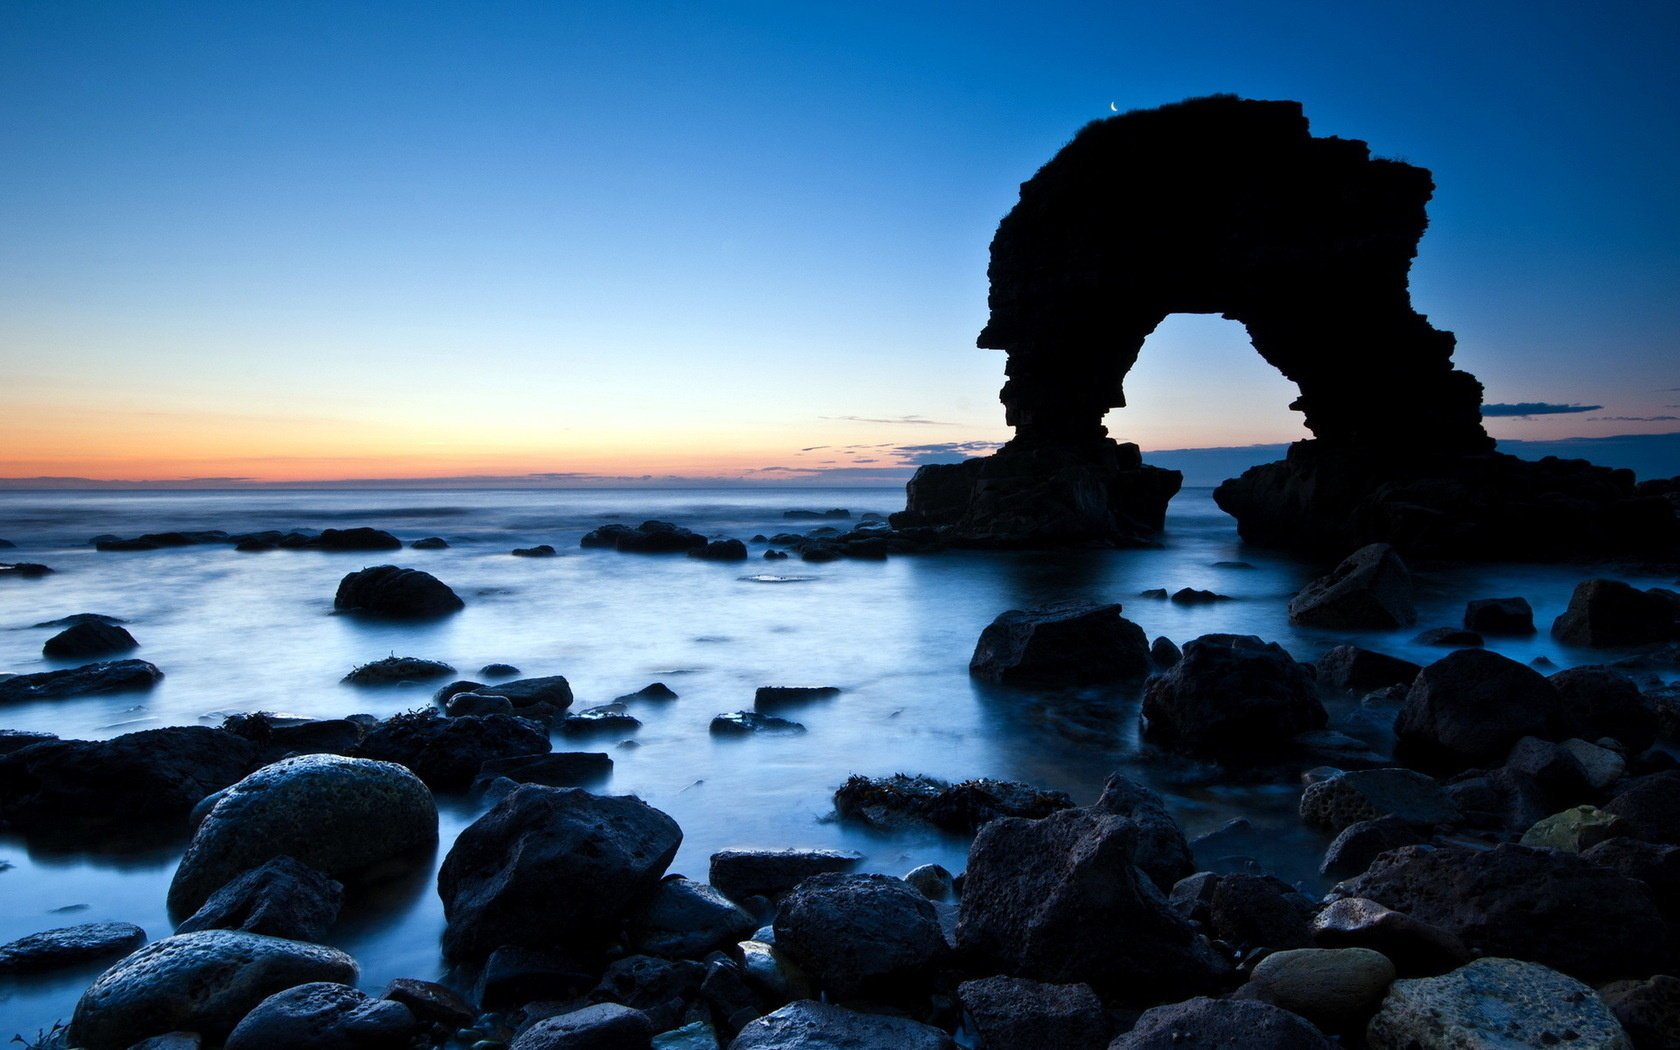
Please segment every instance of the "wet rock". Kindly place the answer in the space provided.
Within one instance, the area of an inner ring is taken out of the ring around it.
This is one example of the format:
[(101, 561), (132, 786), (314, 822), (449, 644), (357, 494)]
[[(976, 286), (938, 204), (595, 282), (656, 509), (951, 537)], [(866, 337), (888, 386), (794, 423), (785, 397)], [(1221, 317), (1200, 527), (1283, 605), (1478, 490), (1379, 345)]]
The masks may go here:
[(1185, 643), (1182, 660), (1169, 671), (1147, 680), (1141, 714), (1144, 735), (1151, 742), (1168, 749), (1207, 757), (1242, 761), (1286, 748), (1296, 734), (1323, 727), (1328, 720), (1308, 671), (1279, 646), (1251, 636), (1206, 635)]
[(712, 735), (743, 736), (764, 733), (805, 733), (804, 725), (790, 720), (748, 711), (738, 711), (718, 714), (711, 721), (709, 730)]
[(791, 1003), (746, 1025), (729, 1045), (729, 1050), (955, 1050), (955, 1045), (946, 1034), (938, 1029), (903, 1018), (860, 1013), (839, 1007), (806, 1000)]
[(1121, 605), (1072, 602), (1037, 610), (1010, 610), (997, 617), (982, 633), (970, 662), (970, 674), (985, 680), (1016, 685), (1063, 686), (1098, 684), (1145, 676), (1151, 669), (1148, 640), (1140, 627), (1121, 616)]
[(844, 999), (859, 997), (898, 999), (927, 984), (933, 966), (948, 950), (932, 903), (901, 880), (887, 876), (829, 873), (810, 877), (799, 884), (782, 901), (775, 920), (776, 947), (810, 975), (830, 997)]
[(839, 696), (843, 690), (832, 686), (762, 686), (755, 689), (754, 710), (763, 713), (770, 713), (783, 708), (810, 702), (832, 699)]
[(408, 1050), (421, 1025), (405, 1005), (389, 1000), (371, 998), (345, 983), (315, 982), (293, 987), (269, 996), (239, 1022), (224, 1044), (225, 1050), (271, 1050), (283, 1047), (308, 1047), (312, 1050)]
[(579, 545), (586, 548), (609, 548), (630, 553), (668, 553), (685, 551), (705, 546), (706, 538), (686, 528), (667, 522), (649, 520), (634, 528), (619, 524), (604, 525), (585, 535)]
[[(446, 706), (448, 702), (456, 696), (488, 689), (483, 683), (465, 679), (458, 679), (438, 688), (433, 694), (432, 698), (435, 703)], [(501, 695), (492, 693), (486, 695)]]
[(473, 788), (482, 789), (495, 779), (505, 777), (515, 782), (557, 787), (582, 787), (605, 780), (612, 774), (613, 762), (608, 754), (587, 752), (556, 752), (545, 754), (490, 759), (482, 763)]
[(632, 797), (601, 797), (579, 789), (521, 785), (462, 832), (448, 853), (437, 878), (447, 921), (443, 939), (445, 957), (456, 960), (483, 956), (504, 944), (590, 948), (611, 937), (634, 906), (655, 889), (681, 842), (681, 831), (670, 817)]
[(1365, 948), (1325, 949), (1306, 948), (1276, 952), (1263, 958), (1253, 970), (1246, 989), (1283, 1008), (1308, 1019), (1325, 1031), (1350, 1031), (1363, 1024), (1375, 1012), (1396, 975), (1395, 965), (1379, 952)]
[(635, 692), (616, 697), (614, 702), (625, 703), (639, 701), (666, 701), (678, 699), (677, 693), (661, 682), (654, 682)]
[(391, 685), (423, 681), (455, 673), (455, 668), (445, 663), (420, 658), (392, 656), (355, 667), (340, 681), (357, 685)]
[(1391, 686), (1409, 686), (1422, 668), (1418, 664), (1351, 645), (1341, 645), (1326, 651), (1315, 663), (1318, 683), (1327, 687), (1358, 693), (1363, 693)]
[(1587, 985), (1539, 964), (1502, 958), (1480, 959), (1440, 977), (1396, 980), (1367, 1029), (1367, 1041), (1373, 1050), (1458, 1050), (1463, 1047), (1542, 1048), (1564, 1045), (1581, 1050), (1632, 1050), (1632, 1045), (1614, 1016)]
[[(1121, 816), (1074, 808), (1034, 820), (1006, 817), (983, 826), (970, 850), (957, 929), (958, 946), (967, 956), (1004, 974), (1053, 983), (1088, 983), (1100, 993), (1142, 1002), (1214, 986), (1224, 972), (1224, 964), (1189, 924), (1170, 909), (1160, 891), (1133, 864), (1137, 827)], [(1129, 931), (1124, 939), (1111, 935), (1117, 928)]]
[(1322, 948), (1343, 948), (1364, 947), (1379, 952), (1392, 961), (1402, 976), (1435, 976), (1455, 968), (1471, 958), (1470, 950), (1452, 933), (1365, 898), (1349, 897), (1330, 901), (1314, 916), (1310, 928), (1311, 943)]
[(711, 855), (708, 877), (709, 883), (734, 901), (745, 902), (756, 896), (775, 901), (808, 877), (823, 873), (851, 871), (864, 857), (855, 851), (824, 849), (726, 849)]
[(1586, 580), (1575, 586), (1567, 610), (1554, 620), (1551, 631), (1553, 637), (1564, 644), (1587, 647), (1614, 647), (1650, 644), (1680, 637), (1680, 600), (1673, 593), (1656, 590), (1642, 591), (1620, 581), (1600, 578)]
[(178, 832), (196, 802), (242, 778), (256, 759), (256, 747), (238, 736), (203, 725), (140, 731), (104, 741), (56, 740), (33, 744), (0, 757), (0, 816), (15, 830), (31, 837), (78, 839), (151, 830)]
[(150, 662), (136, 659), (94, 663), (75, 668), (18, 675), (0, 680), (0, 704), (66, 698), (84, 695), (151, 689), (163, 676), (163, 672)]
[(431, 848), (437, 841), (437, 810), (430, 791), (408, 770), (395, 764), (331, 755), (312, 755), (287, 759), (262, 768), (234, 785), (200, 824), (173, 878), (168, 899), (172, 913), (189, 916), (234, 877), (277, 857), (287, 856), (340, 881), (358, 878), (376, 867), (404, 862)]
[(1240, 1047), (1244, 1050), (1332, 1050), (1333, 1045), (1312, 1024), (1290, 1011), (1259, 1001), (1200, 997), (1144, 1011), (1132, 1029), (1109, 1044), (1109, 1050), (1180, 1050), (1184, 1047)]
[(1608, 839), (1622, 836), (1627, 832), (1621, 819), (1586, 804), (1557, 813), (1538, 822), (1523, 834), (1519, 844), (1529, 847), (1556, 849), (1578, 854)]
[(784, 520), (845, 520), (851, 517), (850, 512), (842, 508), (833, 508), (823, 512), (801, 509), (796, 509), (784, 511), (783, 516)]
[(1149, 653), (1151, 659), (1157, 668), (1165, 669), (1176, 665), (1182, 657), (1182, 653), (1179, 647), (1168, 638), (1162, 636), (1156, 638), (1150, 645)]
[(390, 983), (381, 994), (381, 998), (403, 1004), (421, 1023), (439, 1025), (450, 1030), (457, 1030), (472, 1024), (478, 1013), (467, 1000), (454, 990), (435, 982), (406, 978), (397, 978)]
[(0, 729), (0, 757), (34, 744), (59, 740), (57, 736), (50, 733), (18, 730)]
[(557, 675), (520, 679), (498, 683), (493, 688), (473, 683), (473, 691), (482, 691), (508, 698), (520, 710), (546, 704), (557, 711), (565, 711), (573, 702), (573, 694), (567, 678)]
[[(771, 1006), (779, 1006), (796, 1000), (815, 998), (818, 992), (810, 977), (784, 953), (778, 951), (773, 945), (757, 939), (739, 942), (736, 948), (740, 958), (742, 975), (748, 985)], [(773, 930), (767, 936), (773, 939)]]
[[(1123, 817), (1132, 822), (1138, 834), (1133, 849), (1133, 861), (1163, 893), (1170, 891), (1174, 884), (1195, 870), (1194, 858), (1181, 830), (1171, 817), (1159, 795), (1148, 788), (1116, 772), (1106, 779), (1102, 794), (1091, 808), (1096, 811)], [(1024, 816), (1033, 815), (1016, 813), (1008, 815)]]
[(430, 789), (458, 793), (468, 789), (484, 763), (494, 759), (544, 754), (552, 748), (548, 734), (537, 724), (525, 718), (503, 715), (443, 717), (430, 710), (400, 714), (384, 721), (366, 735), (355, 751), (357, 757), (398, 764), (412, 770)]
[(173, 936), (146, 945), (105, 972), (85, 991), (75, 1009), (70, 1031), (75, 1044), (88, 1050), (124, 1050), (140, 1039), (180, 1031), (194, 1031), (212, 1043), (225, 1039), (239, 1021), (267, 997), (279, 991), (316, 981), (347, 983), (357, 979), (357, 965), (348, 955), (331, 948), (234, 931), (216, 930)]
[(520, 672), (518, 668), (510, 664), (504, 663), (492, 663), (486, 665), (479, 670), (480, 675), (493, 678), (498, 677), (508, 677), (518, 675)]
[(1632, 780), (1601, 809), (1627, 821), (1630, 834), (1649, 842), (1680, 846), (1680, 772), (1665, 772)]
[(1035, 818), (1072, 807), (1072, 799), (1062, 792), (1043, 791), (1015, 782), (981, 779), (966, 781), (954, 785), (931, 777), (896, 774), (878, 779), (853, 774), (834, 795), (835, 807), (841, 818), (883, 830), (923, 824), (958, 833), (972, 834), (987, 822), (1005, 816)]
[(1485, 642), (1481, 635), (1475, 632), (1456, 627), (1439, 627), (1422, 632), (1412, 639), (1413, 644), (1446, 648), (1479, 648), (1484, 646)]
[(500, 1011), (523, 1006), (536, 1001), (564, 1001), (579, 998), (597, 983), (601, 962), (595, 953), (514, 945), (494, 949), (480, 967), (472, 998), (485, 1010)]
[(1598, 996), (1630, 1038), (1635, 1050), (1680, 1050), (1680, 978), (1668, 975), (1658, 975), (1646, 981), (1615, 982), (1598, 990)]
[(1498, 765), (1522, 736), (1553, 740), (1571, 735), (1571, 719), (1562, 697), (1538, 671), (1496, 653), (1474, 649), (1457, 651), (1425, 667), (1413, 683), (1395, 723), (1397, 757), (1407, 764), (1458, 770), (1473, 765)]
[(575, 737), (605, 734), (620, 735), (639, 729), (642, 724), (640, 720), (629, 714), (622, 704), (611, 703), (590, 707), (568, 715), (553, 727), (563, 735)]
[(511, 701), (502, 696), (476, 692), (467, 692), (454, 695), (444, 702), (444, 713), (451, 718), (496, 715), (510, 716), (514, 714), (515, 709)]
[(146, 933), (140, 926), (119, 922), (99, 922), (43, 931), (0, 945), (0, 977), (35, 974), (74, 967), (127, 955), (145, 943)]
[(726, 1038), (740, 1031), (742, 1027), (763, 1014), (765, 1007), (758, 995), (749, 985), (741, 967), (727, 957), (717, 956), (709, 964), (701, 988), (701, 997), (715, 1019), (719, 1033)]
[(711, 561), (745, 561), (749, 554), (744, 543), (737, 539), (729, 538), (707, 542), (704, 546), (691, 549), (688, 553), (690, 557)]
[(410, 545), (411, 549), (422, 550), (437, 550), (448, 549), (450, 545), (444, 538), (433, 536), (413, 541)]
[(131, 634), (122, 627), (98, 621), (77, 623), (48, 639), (43, 646), (43, 655), (50, 658), (65, 659), (85, 659), (111, 655), (133, 650), (138, 644)]
[(1591, 790), (1588, 776), (1583, 765), (1573, 754), (1558, 744), (1532, 737), (1524, 737), (1514, 745), (1505, 762), (1506, 768), (1530, 777), (1541, 786), (1551, 807), (1572, 805), (1587, 797)]
[(1184, 587), (1170, 595), (1169, 600), (1176, 604), (1187, 605), (1201, 605), (1233, 600), (1230, 596), (1202, 589)]
[(369, 527), (355, 527), (347, 529), (326, 528), (305, 545), (311, 548), (332, 551), (364, 551), (401, 549), (402, 542), (389, 532)]
[(1462, 624), (1467, 629), (1485, 635), (1520, 636), (1531, 635), (1536, 632), (1532, 609), (1527, 600), (1521, 597), (1471, 600), (1467, 605)]
[(614, 1003), (601, 1003), (578, 1010), (548, 1018), (528, 1028), (514, 1040), (510, 1050), (648, 1050), (654, 1030), (646, 1015), (639, 1011)]
[(342, 903), (343, 885), (289, 856), (279, 856), (241, 874), (215, 891), (198, 910), (177, 926), (177, 934), (209, 929), (230, 929), (307, 942), (321, 941), (337, 920)]
[(1455, 823), (1462, 816), (1459, 807), (1434, 779), (1424, 774), (1400, 767), (1343, 772), (1314, 783), (1304, 789), (1299, 807), (1301, 818), (1309, 825), (1339, 833), (1354, 823), (1393, 816), (1408, 824), (1426, 826)]
[(956, 994), (986, 1050), (1093, 1050), (1105, 1046), (1111, 1031), (1101, 1002), (1090, 988), (1082, 984), (1055, 985), (1001, 976), (959, 984)]
[(356, 719), (294, 719), (263, 712), (231, 715), (223, 721), (221, 728), (248, 740), (259, 749), (256, 765), (263, 765), (294, 755), (323, 753), (348, 754), (363, 737), (366, 727)]
[(1215, 885), (1208, 908), (1209, 924), (1218, 938), (1246, 953), (1262, 948), (1276, 950), (1306, 946), (1309, 942), (1309, 928), (1314, 902), (1292, 886), (1272, 876), (1235, 873), (1220, 878)]
[(1680, 923), (1680, 846), (1662, 845), (1619, 836), (1586, 849), (1581, 855), (1588, 861), (1645, 884), (1672, 930)]
[(1408, 847), (1380, 856), (1365, 873), (1336, 887), (1337, 895), (1368, 898), (1452, 933), (1479, 953), (1542, 963), (1590, 982), (1647, 976), (1667, 965), (1667, 929), (1646, 886), (1568, 853), (1501, 844), (1491, 851), (1479, 852), (1456, 847)]
[(690, 1005), (698, 996), (706, 973), (706, 965), (690, 960), (670, 960), (643, 955), (634, 955), (614, 961), (606, 970), (600, 982), (588, 995), (592, 1002), (617, 1004), (643, 1012), (655, 1033), (680, 1025)]
[(1329, 878), (1344, 879), (1363, 873), (1380, 854), (1406, 846), (1423, 844), (1428, 837), (1414, 824), (1396, 816), (1385, 816), (1379, 818), (1358, 821), (1345, 826), (1327, 848), (1319, 870), (1321, 874)]
[(1461, 809), (1464, 826), (1518, 834), (1551, 812), (1546, 792), (1533, 777), (1506, 767), (1485, 771), (1466, 771), (1445, 784), (1445, 791)]
[(542, 544), (531, 547), (511, 549), (511, 556), (529, 558), (552, 557), (556, 555), (557, 551), (551, 544)]
[(334, 601), (335, 610), (388, 618), (424, 618), (444, 615), (463, 609), (465, 604), (448, 586), (427, 572), (389, 565), (382, 565), (349, 573), (341, 580)]
[(1288, 611), (1291, 622), (1299, 625), (1341, 630), (1362, 629), (1386, 629), (1407, 626), (1416, 621), (1411, 574), (1391, 545), (1376, 542), (1361, 548), (1339, 563), (1332, 572), (1311, 582), (1291, 600)]
[(1633, 756), (1643, 752), (1654, 743), (1658, 728), (1658, 716), (1631, 678), (1609, 668), (1598, 666), (1583, 666), (1554, 673), (1547, 679), (1561, 696), (1572, 717), (1579, 725), (1581, 736), (1590, 741), (1610, 737), (1622, 743)]
[(45, 564), (36, 563), (20, 562), (18, 563), (0, 563), (0, 581), (10, 578), (17, 579), (31, 579), (40, 578), (51, 574), (55, 571)]
[(949, 870), (938, 864), (923, 864), (914, 868), (904, 876), (904, 881), (923, 896), (932, 901), (944, 901), (953, 896), (955, 891), (954, 878)]
[(757, 926), (754, 918), (711, 886), (677, 876), (665, 878), (650, 896), (630, 913), (628, 921), (628, 940), (634, 951), (669, 958), (700, 958), (714, 950), (719, 950), (750, 936)]

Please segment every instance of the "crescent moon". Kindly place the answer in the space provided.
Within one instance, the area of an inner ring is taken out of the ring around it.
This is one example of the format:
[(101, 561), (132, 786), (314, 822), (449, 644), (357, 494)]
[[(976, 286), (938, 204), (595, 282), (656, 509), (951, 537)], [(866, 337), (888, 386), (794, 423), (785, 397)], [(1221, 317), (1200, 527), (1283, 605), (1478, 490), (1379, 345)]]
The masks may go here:
[(1111, 101), (1109, 108), (1113, 112), (1117, 113), (1118, 111), (1117, 105)]

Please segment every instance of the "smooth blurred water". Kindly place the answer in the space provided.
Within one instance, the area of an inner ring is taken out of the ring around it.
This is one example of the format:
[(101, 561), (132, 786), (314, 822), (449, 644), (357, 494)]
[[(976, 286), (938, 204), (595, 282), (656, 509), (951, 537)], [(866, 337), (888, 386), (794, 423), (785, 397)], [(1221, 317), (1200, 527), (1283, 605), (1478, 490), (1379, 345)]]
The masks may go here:
[[(725, 564), (578, 548), (581, 533), (606, 521), (672, 520), (712, 536), (811, 530), (828, 522), (784, 522), (786, 508), (890, 512), (903, 507), (901, 490), (0, 493), (0, 536), (19, 545), (0, 559), (44, 562), (58, 571), (42, 580), (0, 580), (0, 671), (23, 673), (71, 664), (42, 659), (41, 644), (54, 631), (30, 625), (81, 611), (119, 615), (166, 677), (153, 691), (0, 708), (0, 727), (95, 739), (155, 726), (219, 722), (227, 712), (263, 710), (310, 716), (395, 712), (427, 704), (435, 684), (369, 689), (339, 683), (352, 666), (395, 653), (448, 661), (466, 678), (487, 662), (512, 662), (526, 675), (567, 675), (581, 709), (662, 680), (681, 698), (632, 707), (645, 724), (626, 743), (556, 740), (557, 750), (607, 750), (617, 765), (606, 791), (637, 794), (679, 821), (686, 837), (673, 869), (704, 879), (709, 853), (728, 846), (841, 846), (866, 853), (866, 869), (898, 874), (930, 860), (961, 871), (967, 843), (932, 834), (873, 835), (833, 822), (831, 793), (850, 773), (1008, 777), (1094, 799), (1106, 774), (1119, 769), (1156, 787), (1191, 836), (1245, 815), (1266, 834), (1265, 866), (1314, 887), (1324, 838), (1295, 819), (1296, 785), (1228, 782), (1205, 768), (1151, 754), (1137, 740), (1138, 689), (1038, 692), (982, 686), (965, 672), (977, 635), (1000, 611), (1077, 597), (1115, 601), (1150, 634), (1182, 641), (1209, 632), (1256, 633), (1308, 661), (1349, 636), (1290, 626), (1287, 599), (1325, 567), (1243, 546), (1206, 489), (1188, 489), (1173, 502), (1161, 549), (1043, 553), (962, 553), (811, 565), (793, 560)], [(170, 933), (163, 897), (183, 843), (144, 856), (48, 855), (0, 836), (0, 943), (46, 928), (105, 919), (138, 922), (155, 938)], [(1359, 643), (1424, 663), (1443, 653), (1409, 643), (1419, 629), (1458, 623), (1468, 598), (1522, 595), (1533, 604), (1542, 633), (1496, 647), (1521, 661), (1544, 655), (1563, 667), (1603, 657), (1558, 648), (1543, 631), (1588, 570), (1578, 566), (1418, 566), (1420, 623), (1414, 629), (1360, 634)], [(443, 924), (434, 868), (371, 899), (353, 899), (331, 940), (358, 957), (369, 990), (397, 976), (440, 977), (437, 939)], [(101, 554), (86, 543), (92, 535), (217, 528), (233, 531), (357, 526), (383, 527), (407, 541), (440, 534), (452, 545), (444, 551), (237, 553), (225, 545)], [(387, 562), (428, 570), (450, 584), (468, 604), (463, 612), (429, 624), (380, 624), (331, 613), (332, 596), (344, 573)], [(714, 740), (707, 732), (713, 714), (750, 708), (757, 685), (840, 685), (843, 695), (786, 713), (809, 727), (806, 735)], [(66, 1018), (92, 972), (0, 986), (0, 1039)], [(483, 806), (471, 798), (444, 798), (438, 860)], [(1236, 600), (1192, 608), (1135, 596), (1149, 587), (1213, 589)], [(544, 542), (561, 551), (554, 559), (513, 558), (507, 551)]]

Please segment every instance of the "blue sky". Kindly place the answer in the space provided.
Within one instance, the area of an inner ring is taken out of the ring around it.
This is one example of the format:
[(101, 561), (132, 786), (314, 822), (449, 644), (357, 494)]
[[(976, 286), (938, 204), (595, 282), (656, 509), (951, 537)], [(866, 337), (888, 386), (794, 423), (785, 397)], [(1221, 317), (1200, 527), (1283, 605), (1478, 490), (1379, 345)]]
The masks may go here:
[[(1483, 378), (1490, 402), (1601, 405), (1594, 411), (1490, 420), (1496, 437), (1545, 438), (1676, 429), (1680, 408), (1680, 201), (1680, 6), (1671, 3), (1231, 4), (12, 4), (0, 9), (0, 393), (0, 475), (327, 477), (529, 471), (710, 473), (846, 463), (836, 451), (1002, 439), (1002, 355), (972, 348), (985, 316), (987, 243), (1019, 186), (1089, 119), (1215, 91), (1303, 101), (1316, 134), (1352, 137), (1434, 171), (1438, 188), (1412, 285), (1418, 307), (1459, 337), (1458, 364)], [(1148, 343), (1110, 430), (1153, 449), (1266, 442), (1305, 436), (1284, 406), (1293, 394), (1228, 321), (1173, 317)]]

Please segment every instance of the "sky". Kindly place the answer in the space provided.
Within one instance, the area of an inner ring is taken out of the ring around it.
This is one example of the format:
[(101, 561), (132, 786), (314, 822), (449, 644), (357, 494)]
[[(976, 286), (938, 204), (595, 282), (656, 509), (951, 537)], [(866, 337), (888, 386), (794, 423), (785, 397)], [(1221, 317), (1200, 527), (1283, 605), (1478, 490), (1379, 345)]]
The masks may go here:
[[(997, 400), (1005, 356), (973, 347), (986, 318), (987, 244), (1023, 182), (1089, 120), (1217, 91), (1303, 101), (1315, 134), (1365, 139), (1374, 152), (1431, 168), (1438, 188), (1411, 283), (1416, 307), (1458, 337), (1457, 364), (1482, 378), (1496, 438), (1536, 440), (1680, 431), (1680, 6), (1671, 2), (1147, 3), (102, 3), (24, 1), (0, 5), (0, 477), (336, 479), (468, 476), (834, 478), (983, 450), (1010, 436)], [(1287, 406), (1295, 390), (1248, 346), (1242, 327), (1214, 316), (1173, 316), (1148, 340), (1109, 430), (1150, 450), (1274, 443), (1308, 436)]]

